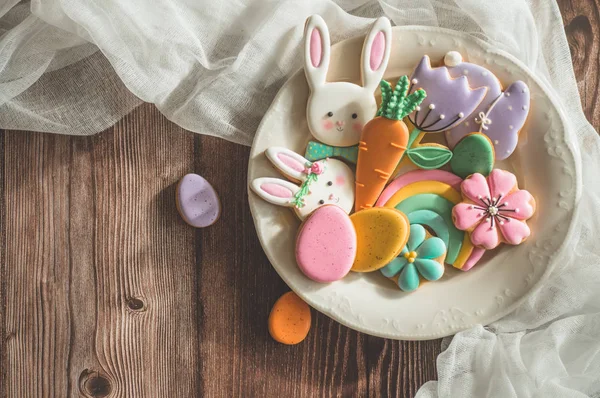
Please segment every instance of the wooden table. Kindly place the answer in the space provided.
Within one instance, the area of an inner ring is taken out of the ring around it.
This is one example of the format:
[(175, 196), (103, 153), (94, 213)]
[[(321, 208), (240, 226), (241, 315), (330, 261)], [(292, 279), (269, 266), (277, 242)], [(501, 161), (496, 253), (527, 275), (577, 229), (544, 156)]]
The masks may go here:
[[(436, 357), (440, 351), (440, 341), (401, 342), (371, 337), (351, 330), (313, 311), (313, 325), (307, 340), (298, 346), (281, 346), (269, 337), (266, 321), (272, 304), (288, 289), (270, 265), (258, 241), (247, 203), (246, 179), (249, 148), (188, 132), (167, 121), (152, 105), (143, 105), (110, 129), (93, 137), (74, 137), (13, 131), (0, 132), (0, 349), (0, 395), (12, 397), (72, 396), (171, 397), (214, 396), (278, 397), (313, 396), (412, 396), (425, 381), (436, 379)], [(600, 0), (560, 1), (585, 111), (596, 128), (600, 128), (599, 52)], [(224, 210), (220, 222), (209, 228), (197, 231), (183, 223), (175, 209), (175, 183), (187, 172), (198, 172), (214, 184), (221, 197)]]

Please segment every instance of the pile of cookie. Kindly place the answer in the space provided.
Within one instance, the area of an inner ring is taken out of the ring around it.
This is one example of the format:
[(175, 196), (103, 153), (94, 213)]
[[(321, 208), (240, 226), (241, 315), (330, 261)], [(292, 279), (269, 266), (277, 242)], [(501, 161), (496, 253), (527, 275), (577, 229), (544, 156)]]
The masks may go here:
[[(519, 80), (504, 89), (499, 80), (485, 67), (464, 61), (460, 53), (452, 51), (432, 66), (432, 60), (425, 54), (410, 76), (401, 76), (395, 86), (382, 79), (390, 57), (392, 34), (391, 23), (385, 18), (377, 19), (364, 41), (361, 62), (362, 86), (346, 82), (326, 82), (330, 55), (330, 42), (327, 26), (320, 16), (309, 17), (305, 26), (305, 73), (310, 89), (307, 110), (308, 127), (315, 140), (310, 141), (303, 156), (286, 148), (270, 147), (264, 154), (287, 179), (263, 177), (251, 181), (251, 189), (263, 199), (273, 204), (292, 208), (303, 222), (297, 235), (296, 256), (298, 267), (310, 279), (323, 284), (339, 280), (350, 272), (380, 272), (405, 292), (415, 291), (423, 281), (435, 281), (443, 276), (446, 265), (465, 271), (476, 265), (486, 251), (494, 249), (502, 243), (518, 246), (531, 234), (526, 221), (535, 213), (535, 200), (528, 191), (519, 189), (515, 174), (494, 167), (495, 161), (508, 158), (517, 147), (519, 135), (529, 112), (530, 94), (527, 85)], [(447, 145), (423, 142), (425, 135), (442, 133)], [(378, 107), (374, 94), (378, 86), (381, 90), (381, 102)]]

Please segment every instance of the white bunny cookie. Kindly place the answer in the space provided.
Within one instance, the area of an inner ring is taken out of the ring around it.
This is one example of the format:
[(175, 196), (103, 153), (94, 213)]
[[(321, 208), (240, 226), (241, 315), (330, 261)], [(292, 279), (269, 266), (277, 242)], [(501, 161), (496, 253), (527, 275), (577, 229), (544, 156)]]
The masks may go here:
[(306, 21), (304, 36), (305, 43), (304, 56), (304, 69), (310, 89), (310, 95), (307, 105), (307, 118), (309, 129), (315, 138), (328, 145), (342, 147), (356, 145), (359, 141), (364, 124), (373, 118), (377, 110), (377, 106), (374, 93), (383, 77), (390, 55), (392, 33), (390, 21), (384, 17), (377, 19), (365, 39), (362, 52), (361, 65), (362, 86), (346, 82), (325, 82), (330, 60), (330, 39), (328, 29), (323, 19), (317, 15), (313, 15)]
[(347, 213), (351, 211), (354, 201), (354, 175), (350, 168), (343, 162), (335, 159), (325, 159), (312, 163), (300, 155), (288, 149), (280, 147), (271, 147), (266, 150), (265, 154), (275, 167), (290, 179), (301, 184), (300, 186), (282, 179), (266, 177), (258, 178), (252, 181), (250, 188), (263, 199), (273, 204), (288, 207), (293, 207), (299, 218), (303, 220), (316, 209), (325, 205), (337, 205)]

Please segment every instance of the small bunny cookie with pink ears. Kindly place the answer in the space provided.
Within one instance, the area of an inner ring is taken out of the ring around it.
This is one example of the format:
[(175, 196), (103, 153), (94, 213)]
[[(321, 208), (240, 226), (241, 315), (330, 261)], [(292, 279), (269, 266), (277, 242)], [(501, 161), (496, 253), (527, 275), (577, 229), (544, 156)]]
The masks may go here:
[(352, 209), (354, 201), (354, 175), (350, 168), (343, 162), (335, 159), (325, 159), (312, 163), (300, 155), (288, 149), (280, 147), (271, 147), (266, 150), (265, 154), (277, 169), (291, 180), (301, 184), (300, 185), (281, 179), (268, 177), (256, 178), (250, 185), (252, 190), (266, 201), (276, 205), (293, 208), (300, 219), (303, 220), (316, 209), (325, 205), (337, 205), (348, 214)]
[(363, 47), (361, 61), (361, 70), (362, 86), (347, 82), (325, 82), (330, 60), (330, 40), (328, 28), (323, 19), (317, 15), (313, 15), (306, 21), (304, 36), (305, 43), (304, 56), (304, 65), (305, 73), (310, 89), (310, 94), (307, 105), (307, 120), (310, 131), (315, 138), (330, 146), (345, 147), (358, 144), (364, 124), (373, 118), (377, 110), (377, 106), (374, 94), (382, 78), (388, 63), (390, 54), (392, 33), (390, 21), (384, 17), (377, 19), (366, 38)]

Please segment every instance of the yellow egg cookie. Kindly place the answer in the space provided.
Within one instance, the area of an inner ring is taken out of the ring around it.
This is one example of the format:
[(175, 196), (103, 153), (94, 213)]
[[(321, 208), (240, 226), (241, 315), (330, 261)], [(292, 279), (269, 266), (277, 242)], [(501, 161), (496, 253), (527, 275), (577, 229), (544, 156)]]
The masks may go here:
[(401, 211), (391, 208), (386, 208), (382, 207), (363, 210), (353, 214), (350, 218), (355, 228), (357, 236), (357, 252), (355, 260), (351, 270), (357, 272), (370, 272), (375, 271), (383, 267), (395, 258), (406, 244), (409, 234), (410, 225), (407, 217)]

